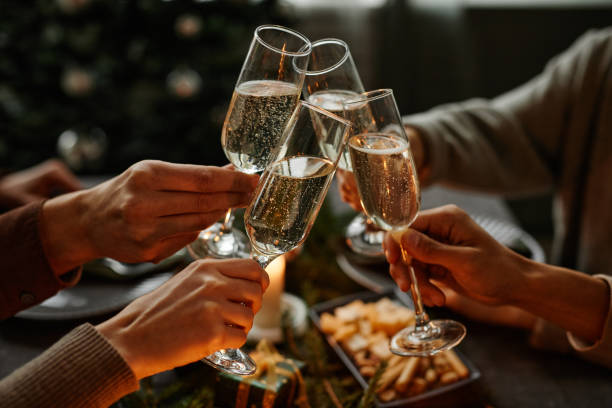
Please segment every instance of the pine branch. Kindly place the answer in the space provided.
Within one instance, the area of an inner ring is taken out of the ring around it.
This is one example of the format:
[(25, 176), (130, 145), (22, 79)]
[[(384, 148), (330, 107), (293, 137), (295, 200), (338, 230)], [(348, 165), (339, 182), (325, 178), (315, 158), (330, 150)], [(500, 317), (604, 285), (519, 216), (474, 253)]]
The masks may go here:
[(386, 369), (387, 365), (387, 361), (383, 360), (377, 369), (374, 375), (370, 380), (368, 384), (368, 388), (366, 389), (362, 398), (357, 408), (366, 408), (373, 407), (374, 405), (376, 395), (377, 385), (382, 375)]

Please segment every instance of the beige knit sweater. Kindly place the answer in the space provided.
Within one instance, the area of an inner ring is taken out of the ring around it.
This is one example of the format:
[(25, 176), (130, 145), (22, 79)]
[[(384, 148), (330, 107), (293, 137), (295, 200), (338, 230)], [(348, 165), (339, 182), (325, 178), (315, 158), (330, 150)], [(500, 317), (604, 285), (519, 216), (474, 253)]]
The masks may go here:
[[(612, 289), (612, 171), (612, 28), (587, 32), (569, 49), (551, 61), (541, 74), (522, 86), (492, 100), (474, 99), (461, 103), (444, 105), (422, 114), (404, 117), (404, 121), (422, 131), (429, 159), (426, 183), (442, 182), (447, 185), (515, 196), (547, 191), (554, 192), (553, 216), (555, 231), (552, 263), (602, 277)], [(612, 304), (603, 335), (597, 344), (588, 345), (570, 337), (572, 347), (582, 355), (612, 367)], [(541, 345), (564, 344), (569, 347), (565, 334), (542, 320), (536, 326), (532, 342)]]
[(89, 324), (83, 324), (70, 332), (41, 355), (20, 368), (0, 382), (0, 407), (22, 408), (41, 407), (75, 408), (80, 407), (107, 407), (123, 396), (138, 389), (138, 383), (129, 366), (112, 346)]

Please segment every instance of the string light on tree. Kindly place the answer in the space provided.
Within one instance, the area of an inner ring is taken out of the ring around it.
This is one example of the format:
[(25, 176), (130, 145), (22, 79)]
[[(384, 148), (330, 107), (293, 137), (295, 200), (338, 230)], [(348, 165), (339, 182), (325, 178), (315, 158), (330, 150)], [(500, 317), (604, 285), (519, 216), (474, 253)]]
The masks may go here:
[(183, 14), (176, 19), (175, 25), (175, 29), (178, 35), (185, 38), (192, 38), (196, 36), (201, 32), (202, 26), (202, 19), (196, 15), (190, 14)]
[(98, 170), (101, 166), (106, 152), (107, 142), (106, 133), (101, 129), (97, 127), (86, 129), (76, 127), (71, 129), (66, 130), (60, 134), (57, 144), (58, 153), (71, 169), (77, 171), (86, 169), (93, 170)]
[(56, 0), (59, 7), (64, 13), (71, 14), (75, 13), (83, 9), (88, 6), (91, 2), (91, 0)]
[(80, 96), (84, 96), (90, 93), (93, 89), (95, 85), (94, 77), (91, 72), (85, 69), (77, 67), (70, 67), (65, 70), (61, 79), (61, 84), (62, 88), (66, 94), (77, 97)]
[(171, 92), (176, 96), (183, 99), (189, 98), (197, 94), (200, 90), (202, 84), (202, 80), (199, 74), (195, 71), (189, 68), (177, 68), (168, 74), (167, 85)]

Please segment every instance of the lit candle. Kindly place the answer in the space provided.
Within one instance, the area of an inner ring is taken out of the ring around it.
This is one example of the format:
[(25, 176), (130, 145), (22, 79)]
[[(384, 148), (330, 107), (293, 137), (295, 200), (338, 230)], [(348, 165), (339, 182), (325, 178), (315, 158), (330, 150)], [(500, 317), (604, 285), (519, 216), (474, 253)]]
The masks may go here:
[(284, 279), (286, 262), (283, 254), (271, 262), (266, 269), (270, 279), (270, 284), (263, 296), (262, 306), (255, 316), (254, 325), (262, 329), (279, 328), (281, 324), (282, 311), (281, 310), (281, 298), (284, 291)]

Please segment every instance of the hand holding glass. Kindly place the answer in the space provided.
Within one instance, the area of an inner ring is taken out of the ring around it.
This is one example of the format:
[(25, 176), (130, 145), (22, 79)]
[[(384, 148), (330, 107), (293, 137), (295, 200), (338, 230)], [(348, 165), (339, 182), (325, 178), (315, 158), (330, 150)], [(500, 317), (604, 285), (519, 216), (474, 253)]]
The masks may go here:
[[(270, 163), (261, 177), (253, 198), (245, 213), (245, 225), (251, 244), (251, 256), (264, 268), (276, 257), (295, 248), (304, 242), (315, 220), (332, 180), (350, 128), (350, 122), (306, 102), (300, 102), (287, 124), (279, 145), (273, 152)], [(255, 371), (256, 365), (242, 350), (220, 350), (206, 358), (206, 362), (220, 369), (239, 374), (249, 374)], [(226, 352), (230, 353), (231, 359), (227, 358)]]
[[(362, 206), (369, 217), (380, 227), (389, 232), (398, 243), (402, 232), (409, 227), (416, 217), (420, 206), (420, 191), (417, 176), (409, 143), (404, 131), (398, 109), (390, 88), (363, 93), (359, 98), (345, 102), (346, 111), (354, 114), (354, 136), (350, 137), (348, 145), (353, 169)], [(416, 320), (414, 326), (403, 329), (391, 339), (390, 349), (393, 353), (405, 356), (427, 356), (454, 347), (464, 338), (466, 331), (462, 324), (451, 320), (430, 320), (423, 308), (420, 294), (414, 270), (410, 263), (410, 256), (402, 249), (402, 256), (405, 262), (410, 265), (411, 293), (415, 307)]]
[[(229, 161), (239, 170), (251, 174), (263, 171), (269, 160), (270, 153), (277, 145), (287, 121), (298, 103), (311, 48), (309, 40), (300, 33), (284, 27), (272, 25), (265, 25), (257, 28), (249, 50), (240, 73), (223, 126), (221, 140), (223, 149)], [(191, 254), (196, 258), (210, 257), (223, 258), (246, 257), (249, 252), (247, 239), (241, 232), (232, 229), (233, 212), (228, 210), (224, 222), (215, 224), (206, 230), (188, 247)]]

